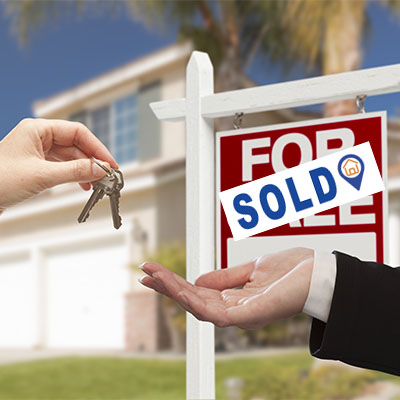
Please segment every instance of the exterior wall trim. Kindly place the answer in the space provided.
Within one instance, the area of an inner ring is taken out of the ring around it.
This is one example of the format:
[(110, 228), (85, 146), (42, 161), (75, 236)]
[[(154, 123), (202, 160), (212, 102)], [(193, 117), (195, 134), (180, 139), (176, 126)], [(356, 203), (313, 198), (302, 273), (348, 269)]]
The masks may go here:
[(396, 192), (400, 190), (400, 176), (398, 176), (396, 177), (390, 178), (388, 181), (387, 187), (386, 189), (390, 192), (388, 193), (395, 192)]
[(49, 114), (54, 113), (72, 104), (109, 89), (114, 88), (130, 80), (136, 79), (142, 75), (167, 67), (168, 65), (186, 57), (189, 57), (193, 47), (189, 41), (182, 45), (173, 45), (165, 49), (161, 50), (102, 75), (76, 87), (44, 100), (40, 100), (34, 103), (33, 108), (35, 117), (44, 117)]

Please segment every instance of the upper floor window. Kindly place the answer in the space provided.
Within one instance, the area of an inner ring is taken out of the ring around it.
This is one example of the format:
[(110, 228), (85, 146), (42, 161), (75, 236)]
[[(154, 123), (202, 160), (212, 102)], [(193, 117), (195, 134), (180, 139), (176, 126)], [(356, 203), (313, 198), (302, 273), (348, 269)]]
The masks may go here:
[(137, 160), (144, 161), (156, 158), (161, 155), (161, 130), (160, 123), (154, 115), (149, 106), (151, 102), (160, 100), (161, 94), (161, 82), (157, 80), (141, 86), (136, 92), (115, 100), (96, 109), (82, 111), (71, 115), (70, 119), (82, 122), (88, 126), (110, 151), (120, 165)]
[(88, 112), (80, 112), (71, 116), (71, 119), (85, 123), (111, 152), (119, 164), (137, 160), (137, 114), (136, 95), (132, 94), (123, 98), (117, 100), (111, 104), (102, 107)]
[(89, 125), (88, 114), (86, 111), (80, 111), (82, 112), (78, 112), (72, 115), (71, 114), (70, 120), (80, 122), (86, 125), (87, 126)]
[(111, 149), (110, 143), (111, 135), (110, 136), (111, 131), (110, 126), (111, 128), (110, 113), (110, 106), (106, 106), (95, 110), (91, 113), (91, 117), (92, 121), (91, 127), (96, 136), (100, 139), (107, 148)]
[(131, 160), (137, 159), (137, 112), (136, 95), (131, 95), (116, 101), (113, 106), (114, 110), (114, 130), (113, 145), (114, 155), (119, 163), (124, 163)]

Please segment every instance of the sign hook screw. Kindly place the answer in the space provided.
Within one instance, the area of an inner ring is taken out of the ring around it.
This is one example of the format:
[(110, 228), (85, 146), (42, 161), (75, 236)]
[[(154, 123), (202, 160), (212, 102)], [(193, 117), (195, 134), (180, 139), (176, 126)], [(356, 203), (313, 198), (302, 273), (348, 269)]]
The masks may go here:
[(245, 113), (241, 112), (239, 113), (235, 113), (235, 116), (233, 124), (235, 130), (236, 129), (240, 129), (241, 127), (242, 122), (244, 114)]
[(365, 113), (365, 103), (364, 105), (365, 100), (367, 97), (367, 95), (360, 95), (356, 97), (356, 103), (359, 113)]

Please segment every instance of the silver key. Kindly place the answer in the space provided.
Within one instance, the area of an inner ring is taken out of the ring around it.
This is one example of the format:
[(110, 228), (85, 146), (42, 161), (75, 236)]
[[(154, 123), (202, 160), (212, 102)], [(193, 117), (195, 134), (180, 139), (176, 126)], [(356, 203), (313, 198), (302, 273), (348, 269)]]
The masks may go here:
[(78, 222), (81, 223), (85, 222), (89, 216), (89, 214), (91, 210), (98, 201), (103, 198), (105, 193), (103, 187), (99, 185), (95, 185), (93, 189), (93, 192), (89, 199), (85, 205), (81, 213), (78, 218)]
[(115, 190), (121, 190), (116, 188), (118, 188), (123, 186), (122, 172), (118, 171), (118, 172), (112, 169), (109, 174), (105, 176), (100, 180), (96, 184), (93, 188), (93, 192), (92, 194), (78, 218), (79, 223), (85, 222), (89, 216), (90, 212), (96, 203), (106, 195), (111, 196)]
[(122, 222), (121, 218), (119, 214), (119, 205), (120, 191), (123, 187), (124, 186), (124, 182), (123, 177), (121, 171), (117, 170), (113, 170), (117, 178), (117, 182), (115, 186), (114, 191), (109, 195), (110, 199), (110, 204), (113, 222), (114, 227), (115, 229), (119, 229), (122, 224)]
[(122, 220), (119, 214), (119, 204), (120, 192), (118, 191), (114, 191), (110, 196), (110, 204), (113, 222), (114, 227), (115, 229), (119, 229), (122, 224)]

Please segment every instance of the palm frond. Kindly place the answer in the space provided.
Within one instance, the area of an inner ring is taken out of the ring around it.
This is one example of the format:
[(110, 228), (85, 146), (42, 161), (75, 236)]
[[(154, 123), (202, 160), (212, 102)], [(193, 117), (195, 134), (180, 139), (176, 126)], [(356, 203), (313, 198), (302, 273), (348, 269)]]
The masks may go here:
[(27, 45), (32, 35), (36, 31), (45, 23), (49, 21), (54, 22), (57, 18), (64, 17), (68, 15), (73, 15), (80, 17), (89, 9), (100, 14), (105, 12), (109, 15), (115, 15), (121, 8), (122, 3), (109, 1), (93, 0), (89, 2), (84, 0), (20, 0), (16, 1), (11, 1), (3, 3), (3, 7), (5, 16), (10, 19), (11, 31), (22, 45)]
[(51, 0), (33, 1), (35, 0), (21, 0), (23, 1), (9, 2), (3, 4), (5, 16), (9, 18), (11, 22), (11, 32), (17, 37), (21, 44), (26, 44), (28, 43), (31, 31), (36, 29), (49, 19), (54, 19), (58, 13), (56, 4)]

